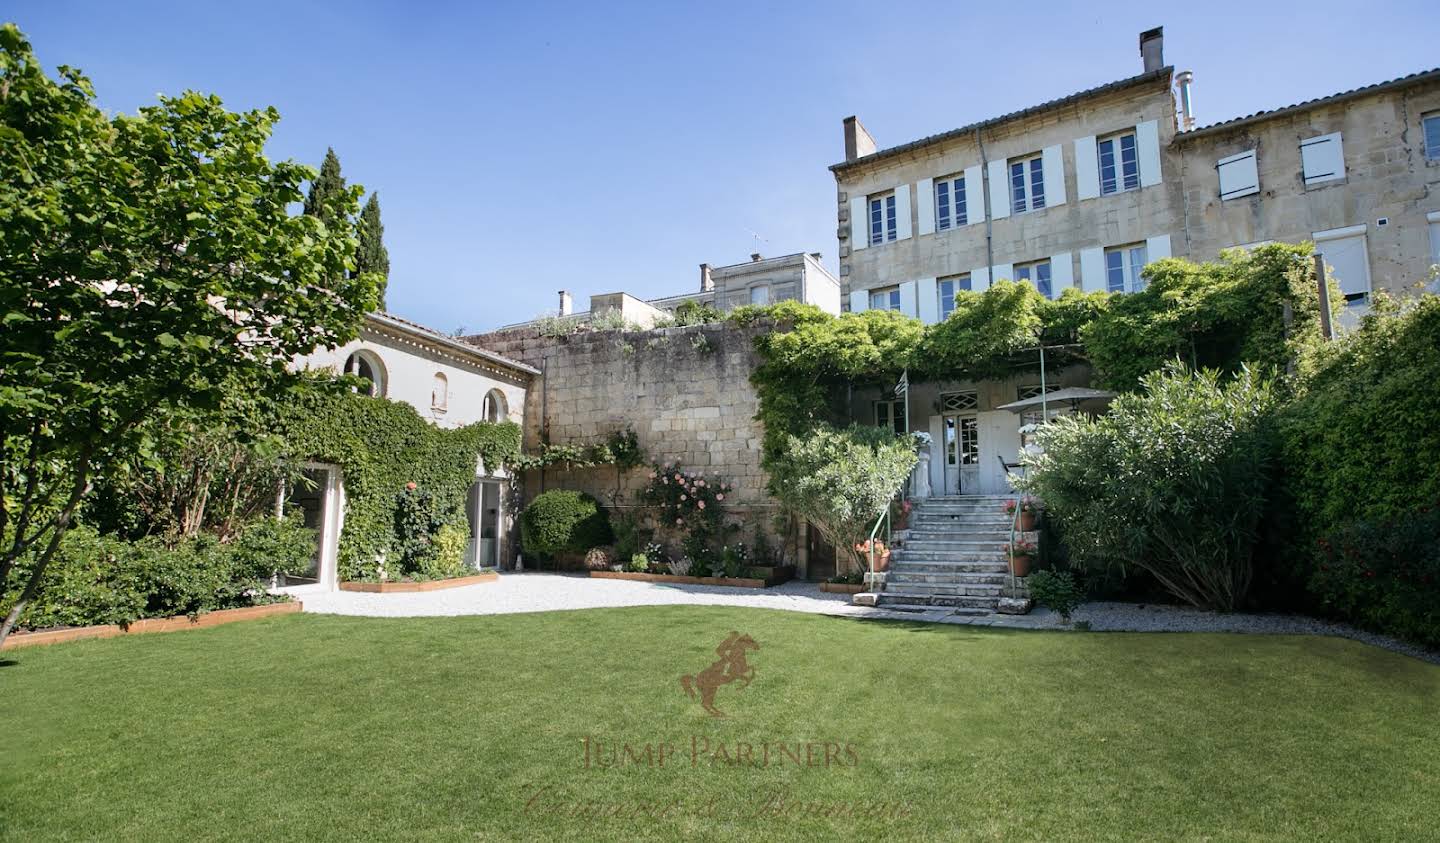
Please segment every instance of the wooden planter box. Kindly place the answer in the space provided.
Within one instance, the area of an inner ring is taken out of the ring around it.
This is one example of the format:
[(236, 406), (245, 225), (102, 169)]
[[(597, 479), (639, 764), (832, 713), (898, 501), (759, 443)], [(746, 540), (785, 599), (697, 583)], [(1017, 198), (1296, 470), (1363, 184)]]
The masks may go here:
[[(790, 579), (788, 575), (780, 579), (710, 577), (697, 577), (662, 574), (593, 570), (588, 573), (591, 578), (616, 579), (662, 583), (721, 586), (744, 588), (764, 588)], [(789, 565), (777, 570), (794, 571)]]
[(822, 592), (834, 593), (852, 595), (864, 592), (867, 586), (860, 584), (821, 582), (819, 587)]
[(28, 646), (51, 644), (83, 639), (115, 637), (132, 634), (168, 632), (221, 625), (302, 611), (303, 603), (296, 601), (213, 611), (197, 615), (193, 619), (189, 616), (179, 616), (168, 618), (140, 619), (126, 626), (114, 625), (103, 625), (11, 634), (0, 649), (10, 649)]
[(495, 581), (499, 579), (497, 572), (485, 572), (474, 575), (448, 579), (417, 582), (340, 582), (339, 589), (343, 591), (377, 593), (403, 593), (424, 592), (454, 588)]

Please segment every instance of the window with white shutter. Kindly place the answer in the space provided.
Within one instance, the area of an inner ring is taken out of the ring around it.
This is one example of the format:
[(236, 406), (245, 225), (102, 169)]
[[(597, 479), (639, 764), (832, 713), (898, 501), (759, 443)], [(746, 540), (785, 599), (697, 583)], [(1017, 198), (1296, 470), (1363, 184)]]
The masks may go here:
[(1137, 292), (1144, 289), (1145, 284), (1141, 272), (1148, 261), (1146, 244), (1138, 243), (1105, 249), (1106, 275), (1106, 291), (1113, 293), (1126, 293)]
[(966, 274), (938, 279), (937, 286), (939, 299), (938, 305), (939, 320), (943, 321), (953, 313), (956, 305), (955, 297), (960, 290), (971, 290), (971, 275)]
[(869, 201), (869, 245), (875, 245), (895, 241), (897, 237), (897, 207), (894, 192), (883, 195), (871, 197)]
[(1255, 149), (1220, 159), (1217, 165), (1219, 180), (1219, 195), (1222, 200), (1237, 198), (1258, 193), (1258, 174)]
[(1016, 265), (1013, 272), (1015, 281), (1028, 281), (1043, 295), (1047, 298), (1054, 298), (1054, 293), (1052, 283), (1052, 265), (1049, 259), (1026, 264)]
[(966, 178), (962, 175), (937, 180), (934, 184), (936, 215), (936, 230), (944, 230), (961, 227), (968, 224), (968, 203)]
[(1140, 186), (1140, 175), (1136, 134), (1132, 131), (1104, 139), (1098, 142), (1097, 146), (1100, 192), (1105, 195), (1136, 189)]
[(1041, 209), (1046, 207), (1042, 156), (1037, 155), (1026, 158), (1009, 161), (1009, 168), (1011, 207), (1014, 213), (1022, 213), (1028, 211)]
[(901, 311), (900, 290), (899, 285), (869, 291), (869, 310), (892, 310)]
[(1327, 270), (1340, 286), (1347, 305), (1361, 305), (1367, 302), (1371, 287), (1364, 225), (1314, 233), (1315, 252), (1323, 257)]
[(1301, 141), (1300, 145), (1304, 182), (1308, 186), (1345, 178), (1345, 168), (1342, 143), (1340, 132)]
[(1422, 116), (1422, 124), (1426, 159), (1431, 160), (1440, 160), (1440, 112)]

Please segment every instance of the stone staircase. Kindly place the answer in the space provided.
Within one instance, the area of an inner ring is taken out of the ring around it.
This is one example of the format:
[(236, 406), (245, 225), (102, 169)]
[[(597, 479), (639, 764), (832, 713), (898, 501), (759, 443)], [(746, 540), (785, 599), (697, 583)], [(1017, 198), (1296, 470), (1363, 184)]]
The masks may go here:
[(960, 614), (987, 614), (995, 612), (1009, 579), (1005, 546), (1010, 537), (1011, 517), (1005, 513), (1005, 504), (1012, 496), (969, 495), (932, 497), (918, 503), (911, 515), (910, 529), (901, 535), (901, 546), (894, 549), (884, 589), (875, 596), (875, 605), (892, 609), (950, 607)]

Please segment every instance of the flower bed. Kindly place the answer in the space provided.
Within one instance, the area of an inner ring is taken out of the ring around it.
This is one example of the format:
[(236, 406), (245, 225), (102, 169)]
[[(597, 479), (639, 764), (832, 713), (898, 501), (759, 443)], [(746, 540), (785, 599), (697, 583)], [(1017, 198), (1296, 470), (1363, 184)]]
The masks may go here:
[(411, 582), (398, 581), (372, 582), (348, 581), (339, 583), (339, 588), (343, 591), (377, 593), (393, 593), (424, 592), (454, 588), (497, 581), (498, 573), (491, 571), (468, 576), (445, 579)]
[(720, 586), (746, 588), (762, 588), (780, 584), (793, 578), (794, 566), (779, 566), (768, 570), (773, 572), (770, 576), (763, 578), (747, 577), (743, 578), (706, 576), (700, 577), (620, 571), (593, 570), (589, 572), (589, 577), (664, 583)]
[(185, 615), (168, 618), (141, 619), (124, 626), (116, 625), (102, 625), (16, 633), (9, 635), (0, 649), (10, 649), (27, 646), (51, 644), (83, 639), (119, 637), (127, 634), (156, 633), (215, 626), (302, 611), (303, 603), (296, 601), (212, 611), (192, 616)]

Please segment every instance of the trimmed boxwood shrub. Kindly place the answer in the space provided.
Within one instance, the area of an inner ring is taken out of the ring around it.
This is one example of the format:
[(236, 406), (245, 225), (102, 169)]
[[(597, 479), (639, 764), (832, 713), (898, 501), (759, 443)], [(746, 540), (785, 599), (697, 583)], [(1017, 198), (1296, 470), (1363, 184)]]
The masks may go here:
[(525, 509), (521, 518), (521, 537), (524, 551), (540, 559), (553, 559), (560, 556), (583, 554), (592, 548), (609, 544), (614, 540), (608, 515), (593, 496), (581, 492), (565, 490), (551, 490), (538, 495)]

